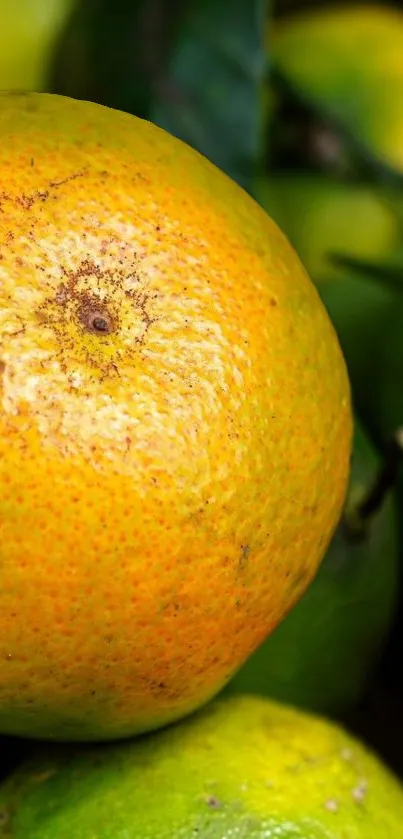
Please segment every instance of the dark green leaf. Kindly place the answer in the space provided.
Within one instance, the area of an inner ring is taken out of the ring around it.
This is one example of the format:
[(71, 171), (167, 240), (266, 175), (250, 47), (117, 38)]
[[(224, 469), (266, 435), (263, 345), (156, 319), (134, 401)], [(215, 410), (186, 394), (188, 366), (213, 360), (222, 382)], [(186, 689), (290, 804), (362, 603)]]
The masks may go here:
[(182, 26), (170, 63), (169, 75), (170, 83), (179, 94), (175, 97), (159, 96), (153, 104), (151, 112), (156, 122), (200, 150), (237, 181), (248, 187), (257, 162), (261, 155), (262, 134), (261, 115), (262, 83), (266, 67), (263, 40), (264, 2), (249, 2), (234, 0), (218, 3), (213, 0), (194, 0)]
[(54, 88), (59, 92), (81, 98), (88, 98), (150, 119), (196, 148), (246, 188), (251, 188), (252, 178), (263, 154), (263, 90), (266, 73), (266, 55), (264, 36), (267, 2), (262, 0), (193, 0), (185, 3), (178, 0), (117, 0), (112, 4), (107, 0), (92, 0), (81, 4), (64, 42), (54, 76)]
[(361, 277), (378, 282), (392, 290), (403, 291), (403, 253), (399, 252), (394, 254), (387, 260), (376, 262), (338, 254), (330, 254), (329, 259), (336, 266), (346, 269), (358, 278)]

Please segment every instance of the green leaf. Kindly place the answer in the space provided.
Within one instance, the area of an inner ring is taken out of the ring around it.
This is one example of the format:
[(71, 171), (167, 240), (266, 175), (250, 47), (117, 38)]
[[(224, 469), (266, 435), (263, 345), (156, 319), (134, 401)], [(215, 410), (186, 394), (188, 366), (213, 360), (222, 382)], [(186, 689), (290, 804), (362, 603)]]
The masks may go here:
[(347, 132), (364, 154), (387, 169), (403, 176), (403, 14), (400, 10), (381, 6), (363, 6), (335, 7), (308, 11), (285, 18), (276, 27), (270, 40), (273, 62), (280, 75), (298, 96), (322, 115)]
[(384, 321), (384, 327), (375, 344), (364, 371), (364, 380), (367, 386), (360, 389), (360, 411), (365, 417), (372, 434), (376, 440), (381, 441), (385, 440), (398, 428), (403, 426), (403, 299), (400, 295), (398, 300), (390, 305), (387, 315)]
[(250, 188), (254, 173), (263, 155), (264, 83), (268, 67), (264, 39), (267, 4), (264, 0), (192, 0), (185, 3), (171, 0), (117, 0), (112, 4), (107, 0), (81, 6), (66, 38), (55, 73), (55, 89), (64, 94), (90, 99), (148, 118), (200, 151), (244, 187)]
[(350, 272), (343, 281), (328, 280), (320, 285), (320, 292), (338, 335), (347, 363), (356, 408), (374, 439), (381, 445), (398, 427), (403, 426), (403, 250), (397, 250), (387, 261), (375, 263), (349, 257), (338, 257), (337, 262)]
[(261, 107), (262, 84), (266, 67), (263, 39), (265, 3), (240, 0), (226, 0), (220, 3), (215, 0), (193, 0), (185, 17), (170, 61), (169, 81), (180, 94), (170, 100), (160, 96), (152, 105), (151, 114), (156, 122), (200, 150), (237, 181), (248, 186), (261, 152), (262, 140)]
[(380, 283), (382, 286), (401, 293), (403, 290), (403, 250), (397, 250), (387, 256), (384, 260), (376, 261), (363, 259), (339, 254), (329, 254), (330, 261), (336, 266), (347, 271), (358, 278), (362, 277)]
[(318, 285), (320, 293), (337, 333), (347, 364), (355, 404), (364, 420), (368, 423), (367, 404), (373, 388), (373, 372), (391, 311), (396, 305), (397, 292), (386, 283), (382, 283), (367, 277), (363, 274), (349, 273), (342, 279), (328, 279)]

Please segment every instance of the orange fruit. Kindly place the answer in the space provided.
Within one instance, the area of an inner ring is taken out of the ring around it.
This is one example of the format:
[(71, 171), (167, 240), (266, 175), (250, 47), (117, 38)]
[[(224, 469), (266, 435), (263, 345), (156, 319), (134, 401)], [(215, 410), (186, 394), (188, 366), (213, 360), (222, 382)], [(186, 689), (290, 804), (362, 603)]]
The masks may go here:
[(195, 151), (150, 123), (94, 104), (45, 94), (0, 97), (0, 170), (3, 186), (0, 217), (0, 348), (1, 374), (0, 449), (1, 568), (0, 573), (0, 731), (58, 739), (112, 739), (151, 729), (187, 714), (216, 693), (298, 599), (315, 573), (336, 525), (345, 495), (352, 430), (349, 387), (344, 361), (332, 326), (317, 293), (284, 235), (251, 198)]

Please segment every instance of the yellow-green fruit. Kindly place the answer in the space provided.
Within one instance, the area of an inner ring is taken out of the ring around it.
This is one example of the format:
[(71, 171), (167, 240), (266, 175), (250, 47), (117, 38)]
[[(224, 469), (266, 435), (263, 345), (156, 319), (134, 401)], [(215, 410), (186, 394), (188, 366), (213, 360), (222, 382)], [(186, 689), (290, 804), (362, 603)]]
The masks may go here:
[(91, 103), (43, 94), (0, 98), (0, 177), (5, 186), (0, 202), (0, 506), (1, 510), (0, 621), (0, 731), (66, 739), (100, 739), (124, 736), (156, 727), (192, 711), (217, 692), (303, 593), (318, 568), (341, 512), (348, 476), (352, 425), (348, 376), (334, 329), (317, 292), (282, 232), (247, 194), (199, 154), (150, 123)]
[(1, 0), (0, 9), (0, 90), (26, 90), (37, 91), (46, 90), (49, 70), (57, 40), (71, 11), (76, 4), (76, 0)]
[(330, 8), (307, 10), (285, 18), (269, 29), (268, 42), (271, 59), (286, 82), (302, 100), (346, 132), (363, 151), (375, 161), (401, 173), (403, 168), (403, 14), (401, 10), (376, 4), (339, 6), (335, 4)]
[(394, 251), (400, 239), (400, 225), (399, 220), (390, 203), (384, 200), (372, 187), (341, 181), (326, 175), (294, 174), (274, 175), (261, 180), (256, 184), (255, 195), (265, 209), (284, 231), (291, 241), (312, 279), (317, 282), (346, 276), (346, 272), (331, 260), (333, 256), (347, 256), (369, 260), (382, 258)]
[(0, 791), (0, 839), (159, 839), (341, 839), (400, 839), (403, 816), (403, 791), (399, 783), (374, 755), (342, 729), (324, 720), (263, 699), (245, 696), (215, 702), (185, 722), (153, 735), (132, 742), (89, 749), (51, 748), (35, 756), (6, 781)]

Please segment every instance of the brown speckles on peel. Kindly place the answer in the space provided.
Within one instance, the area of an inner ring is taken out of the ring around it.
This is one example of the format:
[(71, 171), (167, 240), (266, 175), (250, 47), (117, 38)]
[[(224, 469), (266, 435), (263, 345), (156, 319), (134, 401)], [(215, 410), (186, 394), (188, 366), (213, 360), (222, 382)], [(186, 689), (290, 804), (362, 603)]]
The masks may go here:
[[(154, 321), (147, 308), (148, 294), (141, 290), (141, 283), (134, 270), (125, 271), (118, 266), (115, 271), (105, 270), (89, 259), (84, 259), (75, 271), (63, 271), (63, 277), (53, 297), (49, 297), (38, 307), (37, 314), (41, 325), (53, 328), (57, 341), (57, 357), (64, 372), (68, 372), (84, 362), (90, 369), (90, 379), (98, 370), (99, 380), (119, 372), (123, 362), (126, 366), (130, 358), (135, 365), (137, 348), (144, 344), (147, 333)], [(106, 341), (103, 345), (96, 341), (86, 340), (84, 332)]]
[[(25, 210), (30, 210), (36, 201), (45, 201), (49, 196), (49, 191), (47, 190), (41, 191), (39, 190), (29, 195), (23, 194), (16, 196), (15, 201)], [(8, 196), (9, 200), (11, 198)]]
[[(50, 180), (48, 186), (41, 189), (37, 189), (32, 192), (28, 193), (23, 192), (19, 194), (14, 195), (8, 192), (4, 191), (0, 193), (0, 211), (3, 209), (3, 205), (9, 202), (15, 201), (17, 205), (26, 211), (30, 211), (37, 202), (45, 202), (51, 197), (53, 193), (66, 184), (85, 175), (86, 169), (83, 169), (82, 171), (74, 173), (60, 180)], [(34, 159), (31, 159), (30, 166), (34, 166)]]
[[(85, 176), (87, 168), (83, 168), (81, 171), (73, 173), (59, 180), (52, 180), (49, 182), (49, 186), (54, 189), (57, 189), (66, 184), (70, 183), (78, 178), (81, 178)], [(102, 173), (104, 177), (106, 173)]]
[[(285, 239), (251, 199), (192, 151), (148, 123), (91, 104), (42, 95), (31, 112), (24, 107), (25, 100), (0, 99), (0, 169), (8, 188), (1, 215), (0, 358), (5, 365), (0, 388), (0, 493), (3, 562), (0, 571), (0, 631), (14, 659), (0, 659), (0, 730), (49, 736), (95, 738), (126, 736), (176, 719), (209, 699), (278, 622), (312, 577), (322, 556), (319, 535), (332, 532), (343, 502), (347, 476), (351, 425), (346, 371), (335, 337), (318, 297)], [(28, 208), (15, 199), (37, 197)]]

